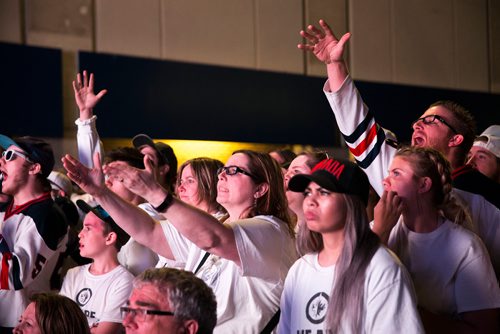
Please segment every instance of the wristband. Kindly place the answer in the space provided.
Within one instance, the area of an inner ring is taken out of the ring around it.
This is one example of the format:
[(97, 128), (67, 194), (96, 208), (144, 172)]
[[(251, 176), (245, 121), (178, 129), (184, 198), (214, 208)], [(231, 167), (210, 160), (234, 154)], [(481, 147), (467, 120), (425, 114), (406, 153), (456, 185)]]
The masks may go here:
[(163, 212), (167, 210), (173, 202), (173, 196), (169, 191), (167, 195), (161, 204), (157, 207), (154, 207), (154, 209), (158, 212)]

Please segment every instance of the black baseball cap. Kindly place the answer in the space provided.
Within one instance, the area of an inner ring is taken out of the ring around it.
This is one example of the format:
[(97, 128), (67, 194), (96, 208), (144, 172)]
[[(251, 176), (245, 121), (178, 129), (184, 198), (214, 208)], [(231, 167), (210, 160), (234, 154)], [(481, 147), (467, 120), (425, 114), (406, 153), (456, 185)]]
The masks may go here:
[(76, 203), (79, 208), (85, 213), (91, 212), (95, 214), (101, 220), (110, 225), (112, 231), (114, 231), (117, 235), (118, 243), (122, 245), (126, 244), (130, 237), (112, 218), (107, 211), (103, 209), (100, 205), (93, 207), (83, 200), (77, 200)]
[(326, 189), (334, 192), (355, 195), (359, 197), (366, 205), (368, 201), (369, 187), (369, 182), (365, 173), (353, 162), (346, 160), (338, 160), (330, 158), (322, 161), (313, 168), (311, 174), (298, 174), (291, 178), (287, 187), (292, 191), (297, 192), (302, 192), (306, 189), (310, 182), (314, 182)]

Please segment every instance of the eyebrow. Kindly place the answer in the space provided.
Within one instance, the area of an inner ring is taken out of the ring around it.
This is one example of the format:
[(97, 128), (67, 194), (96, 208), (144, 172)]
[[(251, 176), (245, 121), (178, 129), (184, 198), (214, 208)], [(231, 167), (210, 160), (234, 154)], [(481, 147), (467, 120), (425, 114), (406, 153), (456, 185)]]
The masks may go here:
[[(144, 307), (155, 308), (159, 308), (159, 306), (158, 304), (144, 301), (139, 300), (135, 302), (136, 305)], [(130, 301), (129, 302), (128, 300), (127, 305), (130, 305)]]

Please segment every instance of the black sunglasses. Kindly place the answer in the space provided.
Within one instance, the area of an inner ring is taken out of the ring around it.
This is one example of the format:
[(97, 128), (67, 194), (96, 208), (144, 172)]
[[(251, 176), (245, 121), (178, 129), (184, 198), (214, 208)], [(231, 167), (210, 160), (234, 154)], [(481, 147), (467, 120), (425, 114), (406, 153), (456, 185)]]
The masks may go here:
[(427, 125), (430, 124), (435, 123), (436, 120), (440, 121), (442, 123), (448, 127), (456, 134), (458, 134), (458, 131), (457, 131), (442, 117), (438, 115), (436, 115), (432, 114), (434, 115), (427, 115), (418, 119), (412, 123), (412, 127), (415, 126), (413, 125), (419, 121), (423, 121), (422, 122)]
[(256, 179), (255, 176), (248, 172), (244, 170), (237, 166), (223, 166), (225, 167), (220, 167), (217, 171), (217, 175), (219, 175), (223, 172), (227, 175), (235, 175), (238, 173), (240, 173), (248, 176), (255, 180)]

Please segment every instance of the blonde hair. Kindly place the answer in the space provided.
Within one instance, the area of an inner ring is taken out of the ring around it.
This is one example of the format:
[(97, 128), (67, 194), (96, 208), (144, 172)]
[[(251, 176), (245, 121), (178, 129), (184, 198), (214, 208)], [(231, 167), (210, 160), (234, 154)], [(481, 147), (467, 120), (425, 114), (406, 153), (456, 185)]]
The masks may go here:
[(454, 196), (452, 192), (451, 166), (448, 160), (438, 151), (432, 148), (414, 147), (404, 147), (397, 152), (395, 157), (399, 157), (410, 163), (416, 178), (427, 177), (431, 179), (432, 185), (431, 189), (433, 196), (433, 203), (442, 213), (446, 218), (455, 223), (463, 226), (473, 231), (476, 230), (472, 221), (469, 211), (463, 206), (459, 202)]

